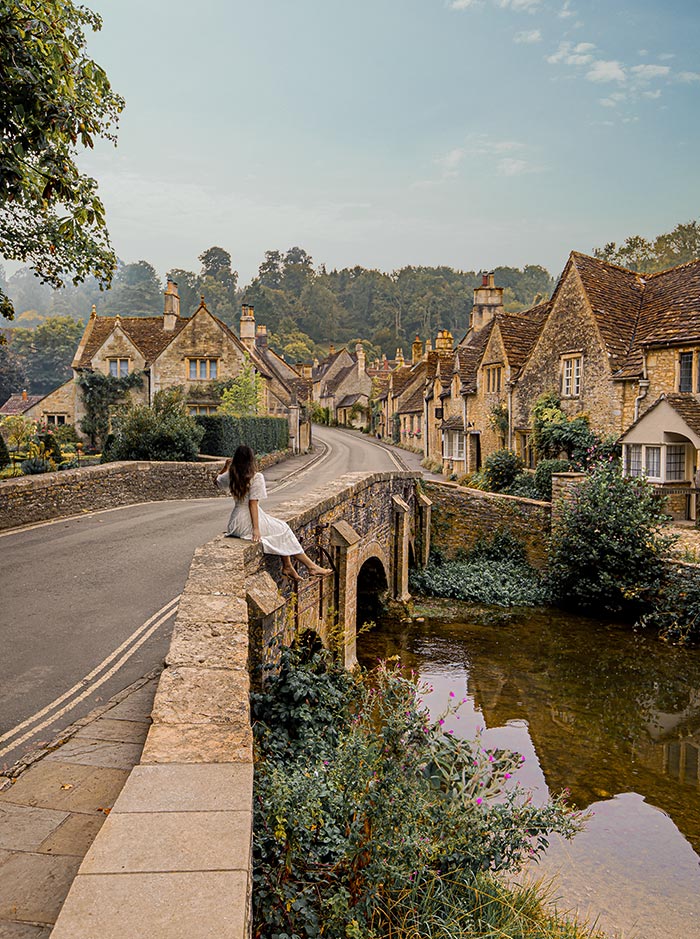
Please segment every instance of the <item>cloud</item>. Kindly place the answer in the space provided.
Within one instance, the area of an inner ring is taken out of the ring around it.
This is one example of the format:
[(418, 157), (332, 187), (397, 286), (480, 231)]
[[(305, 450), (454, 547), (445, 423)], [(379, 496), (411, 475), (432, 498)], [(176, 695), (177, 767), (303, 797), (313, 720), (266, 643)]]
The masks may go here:
[(449, 8), (455, 10), (463, 10), (472, 7), (481, 5), (480, 0), (452, 0), (449, 4)]
[(524, 12), (533, 13), (538, 9), (541, 4), (541, 0), (496, 0), (497, 5), (503, 8), (511, 9), (517, 12)]
[(661, 97), (661, 90), (657, 89), (653, 91), (645, 91), (642, 93), (644, 97), (651, 99), (657, 99)]
[(602, 106), (609, 107), (615, 107), (623, 101), (626, 100), (626, 94), (622, 92), (616, 92), (611, 94), (607, 97), (599, 100)]
[(631, 67), (629, 72), (639, 79), (646, 81), (667, 76), (670, 72), (670, 68), (667, 66), (648, 64), (644, 64)]
[(511, 177), (515, 176), (519, 176), (527, 173), (536, 171), (534, 167), (525, 160), (513, 158), (502, 158), (497, 165), (497, 171), (499, 175)]
[(576, 15), (576, 11), (571, 8), (571, 0), (565, 0), (564, 5), (558, 14), (558, 18), (566, 19), (572, 17)]
[(658, 55), (658, 59), (661, 61), (666, 61), (671, 60), (675, 58), (675, 54), (673, 53), (663, 53)]
[(581, 66), (590, 64), (593, 60), (592, 52), (597, 48), (593, 43), (585, 42), (580, 42), (575, 45), (568, 41), (561, 41), (556, 52), (547, 57), (547, 61), (551, 64), (563, 64), (571, 66)]
[(678, 80), (684, 83), (691, 83), (695, 82), (700, 81), (700, 73), (692, 71), (682, 71), (677, 75)]
[(618, 61), (610, 60), (596, 60), (586, 75), (587, 80), (598, 83), (610, 82), (613, 81), (624, 82), (626, 78), (624, 69)]
[(541, 30), (537, 29), (518, 32), (514, 37), (514, 42), (518, 44), (531, 44), (539, 42), (542, 40), (542, 35)]

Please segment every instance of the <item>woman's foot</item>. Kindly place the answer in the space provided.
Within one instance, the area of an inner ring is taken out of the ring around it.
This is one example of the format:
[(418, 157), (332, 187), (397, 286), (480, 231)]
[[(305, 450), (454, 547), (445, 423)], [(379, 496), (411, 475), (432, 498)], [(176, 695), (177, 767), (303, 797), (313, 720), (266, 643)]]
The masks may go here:
[(282, 574), (291, 580), (295, 582), (299, 582), (301, 578), (296, 570), (292, 566), (286, 567), (286, 566), (282, 568)]
[(308, 571), (311, 576), (324, 576), (332, 574), (333, 572), (331, 568), (327, 568), (321, 567), (315, 564), (311, 564), (313, 565), (307, 566)]

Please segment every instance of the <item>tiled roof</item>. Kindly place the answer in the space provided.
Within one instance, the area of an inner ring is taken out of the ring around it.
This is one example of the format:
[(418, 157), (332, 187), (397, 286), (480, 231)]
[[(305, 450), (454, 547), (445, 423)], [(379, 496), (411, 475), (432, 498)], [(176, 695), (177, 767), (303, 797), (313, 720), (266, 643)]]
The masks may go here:
[(528, 357), (541, 332), (542, 328), (551, 308), (551, 303), (547, 301), (521, 313), (497, 313), (495, 318), (501, 334), (510, 367), (515, 370), (520, 369)]
[(355, 370), (357, 364), (351, 364), (340, 369), (331, 377), (327, 381), (325, 385), (325, 394), (330, 395), (334, 394), (343, 381)]
[(186, 318), (177, 318), (174, 329), (169, 331), (164, 331), (164, 316), (152, 317), (127, 317), (97, 316), (89, 320), (87, 328), (90, 332), (79, 362), (74, 363), (76, 368), (89, 368), (92, 359), (110, 334), (118, 322), (124, 332), (146, 359), (146, 365), (150, 365), (190, 320)]
[(396, 413), (422, 413), (424, 406), (424, 396), (422, 383), (409, 394), (396, 410)]
[(700, 261), (695, 261), (649, 276), (646, 281), (638, 331), (637, 341), (638, 345), (673, 343), (700, 339)]
[(577, 252), (572, 252), (570, 260), (580, 275), (583, 286), (596, 319), (600, 333), (610, 357), (611, 368), (615, 370), (623, 366), (631, 348), (641, 307), (644, 288), (644, 278), (637, 273)]
[(15, 415), (21, 415), (34, 405), (41, 401), (44, 395), (27, 395), (25, 398), (22, 393), (11, 395), (0, 408), (0, 414), (4, 416)]
[(443, 421), (441, 425), (441, 430), (458, 430), (463, 431), (465, 430), (464, 421), (462, 417), (458, 415), (455, 415)]
[(403, 366), (396, 369), (392, 374), (392, 393), (394, 397), (402, 393), (405, 388), (414, 376), (413, 375), (412, 366)]
[(462, 393), (474, 393), (477, 389), (477, 377), (478, 369), (495, 321), (491, 319), (482, 329), (475, 333), (467, 335), (467, 339), (464, 345), (460, 346), (458, 350), (458, 363), (459, 373), (462, 384)]
[(346, 395), (337, 403), (337, 408), (343, 408), (350, 407), (356, 403), (361, 397), (365, 397), (367, 396), (357, 393)]

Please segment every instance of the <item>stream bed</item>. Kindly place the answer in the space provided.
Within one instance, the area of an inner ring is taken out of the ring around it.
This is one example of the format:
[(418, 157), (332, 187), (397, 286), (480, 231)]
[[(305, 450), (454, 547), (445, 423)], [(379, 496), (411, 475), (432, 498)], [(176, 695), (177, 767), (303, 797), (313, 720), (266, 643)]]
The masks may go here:
[(599, 925), (609, 936), (627, 939), (700, 939), (700, 650), (676, 649), (618, 623), (575, 616), (550, 609), (507, 610), (475, 607), (453, 601), (417, 601), (412, 623), (384, 617), (375, 629), (358, 637), (358, 658), (366, 666), (396, 655), (434, 688), (425, 700), (433, 716), (443, 711), (451, 692), (468, 699), (457, 715), (449, 716), (444, 727), (465, 738), (482, 728), (484, 745), (514, 748), (526, 758), (518, 779), (539, 800), (567, 788), (574, 806), (593, 812), (585, 830), (569, 842), (554, 838), (543, 860), (524, 875), (553, 881), (552, 894), (559, 909), (573, 911)]

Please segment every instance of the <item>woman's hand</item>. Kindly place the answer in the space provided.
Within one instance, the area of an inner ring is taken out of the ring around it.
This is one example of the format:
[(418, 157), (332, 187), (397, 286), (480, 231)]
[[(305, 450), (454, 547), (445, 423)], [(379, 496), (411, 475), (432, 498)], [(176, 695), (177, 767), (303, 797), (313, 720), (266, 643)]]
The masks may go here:
[(254, 543), (259, 543), (261, 540), (261, 535), (259, 529), (254, 529), (252, 539)]

